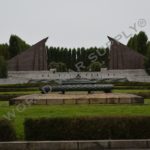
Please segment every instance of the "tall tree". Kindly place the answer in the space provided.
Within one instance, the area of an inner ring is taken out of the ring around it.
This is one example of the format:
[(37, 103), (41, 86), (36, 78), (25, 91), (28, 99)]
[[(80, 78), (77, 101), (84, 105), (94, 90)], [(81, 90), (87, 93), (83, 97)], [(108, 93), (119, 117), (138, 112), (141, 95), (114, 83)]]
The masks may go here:
[(53, 61), (53, 57), (52, 53), (53, 47), (49, 47), (47, 50), (48, 62), (48, 64)]
[(7, 60), (9, 57), (9, 48), (8, 44), (0, 44), (0, 56), (2, 56)]
[(137, 37), (137, 51), (142, 54), (145, 55), (147, 54), (147, 44), (148, 38), (146, 34), (146, 33), (141, 31), (141, 33), (140, 31)]
[(9, 50), (10, 58), (14, 57), (15, 56), (25, 50), (29, 48), (30, 46), (24, 41), (19, 37), (15, 35), (11, 35), (9, 41)]
[(7, 63), (2, 55), (1, 57), (0, 55), (0, 78), (6, 78), (7, 76)]
[(130, 38), (127, 44), (127, 46), (131, 48), (136, 51), (137, 51), (137, 35), (135, 34), (134, 36)]
[(137, 36), (136, 33), (134, 36), (129, 39), (127, 46), (137, 51), (145, 56), (147, 53), (147, 46), (148, 38), (145, 32), (141, 31), (140, 31)]
[(79, 48), (77, 48), (77, 61), (78, 63), (81, 59), (81, 49)]
[(145, 67), (146, 72), (150, 75), (150, 42), (148, 42), (147, 45), (147, 54), (145, 58), (145, 65), (144, 63)]
[[(108, 52), (110, 52), (105, 50), (107, 49), (103, 48), (99, 48), (95, 47), (87, 48), (85, 49), (84, 47), (80, 48), (74, 48), (74, 49), (54, 47), (50, 47), (48, 50), (48, 64), (49, 64), (54, 61), (55, 62), (60, 62), (64, 63), (67, 67), (67, 69), (71, 69), (76, 71), (76, 69), (77, 69), (75, 65), (78, 63), (81, 64), (82, 62), (82, 71), (87, 71), (89, 66), (93, 60), (94, 59), (94, 61), (98, 61), (104, 66), (102, 67), (106, 67), (108, 62)], [(92, 55), (92, 59), (91, 61), (91, 57)], [(96, 58), (98, 59), (95, 60), (95, 58)]]
[(76, 67), (75, 66), (77, 61), (76, 60), (76, 55), (77, 57), (76, 53), (76, 49), (74, 48), (72, 51), (71, 59), (72, 61), (71, 60), (72, 68), (72, 69), (76, 71)]
[(80, 53), (81, 57), (80, 55), (80, 61), (82, 61), (84, 66), (87, 66), (87, 62), (86, 64), (88, 57), (87, 52), (88, 50), (83, 47), (81, 49), (81, 55)]
[(71, 63), (72, 59), (71, 55), (72, 57), (72, 50), (70, 48), (68, 51), (68, 69), (72, 69), (72, 64)]

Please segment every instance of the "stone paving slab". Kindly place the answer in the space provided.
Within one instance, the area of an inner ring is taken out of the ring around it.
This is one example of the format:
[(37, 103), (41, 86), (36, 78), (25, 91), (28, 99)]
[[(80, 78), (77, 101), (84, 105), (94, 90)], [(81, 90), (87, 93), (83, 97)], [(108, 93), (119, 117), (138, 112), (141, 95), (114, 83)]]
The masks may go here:
[(21, 96), (14, 98), (11, 101), (10, 99), (10, 104), (15, 105), (22, 103), (26, 104), (27, 103), (42, 105), (46, 105), (65, 104), (144, 104), (144, 98), (143, 98), (140, 96), (135, 95), (131, 94), (117, 93), (93, 93), (95, 94), (75, 93), (61, 94), (59, 93), (51, 93), (47, 94), (34, 94)]

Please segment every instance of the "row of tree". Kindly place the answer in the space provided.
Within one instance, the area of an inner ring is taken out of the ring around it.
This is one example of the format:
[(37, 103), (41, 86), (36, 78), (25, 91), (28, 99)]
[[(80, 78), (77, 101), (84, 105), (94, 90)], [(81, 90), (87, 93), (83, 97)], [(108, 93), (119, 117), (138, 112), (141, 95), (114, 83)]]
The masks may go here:
[[(61, 62), (65, 64), (66, 66), (67, 71), (68, 70), (70, 69), (75, 71), (79, 71), (79, 66), (80, 68), (80, 70), (85, 71), (89, 70), (89, 66), (94, 62), (98, 62), (100, 63), (102, 67), (107, 67), (108, 57), (108, 49), (102, 48), (93, 47), (85, 49), (85, 48), (70, 49), (64, 48), (54, 47), (50, 47), (48, 50), (48, 63), (52, 64), (50, 63), (52, 62), (59, 63)], [(51, 68), (51, 64), (49, 67)]]

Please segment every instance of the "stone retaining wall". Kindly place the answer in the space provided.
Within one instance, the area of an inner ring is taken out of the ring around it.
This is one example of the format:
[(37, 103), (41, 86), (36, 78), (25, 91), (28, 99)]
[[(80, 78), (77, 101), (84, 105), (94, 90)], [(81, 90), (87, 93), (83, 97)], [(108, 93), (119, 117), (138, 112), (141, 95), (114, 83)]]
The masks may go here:
[(48, 79), (52, 80), (59, 79), (69, 79), (76, 78), (79, 74), (81, 78), (94, 79), (109, 79), (107, 78), (114, 79), (112, 78), (116, 79), (119, 78), (119, 79), (123, 78), (127, 78), (133, 80), (138, 80), (138, 77), (141, 80), (145, 81), (148, 78), (150, 82), (150, 76), (148, 76), (146, 72), (142, 69), (120, 70), (110, 70), (102, 69), (101, 71), (97, 72), (55, 72), (55, 73), (48, 71), (10, 71), (8, 72), (8, 76), (11, 78), (29, 79)]
[(150, 141), (149, 139), (147, 140), (102, 140), (84, 141), (37, 141), (27, 142), (29, 141), (7, 142), (0, 142), (0, 150), (97, 150), (120, 149), (137, 149), (150, 149)]
[(150, 82), (150, 76), (148, 76), (144, 69), (119, 70), (109, 70), (103, 69), (99, 72), (55, 72), (55, 73), (48, 71), (9, 71), (8, 74), (8, 78), (6, 79), (0, 79), (0, 84), (13, 84), (22, 83), (26, 83), (30, 80), (45, 80), (43, 79), (49, 80), (53, 80), (60, 79), (60, 80), (76, 78), (78, 74), (79, 76), (80, 74), (81, 78), (92, 79), (96, 79), (100, 80), (105, 79), (128, 79), (129, 81), (144, 82)]

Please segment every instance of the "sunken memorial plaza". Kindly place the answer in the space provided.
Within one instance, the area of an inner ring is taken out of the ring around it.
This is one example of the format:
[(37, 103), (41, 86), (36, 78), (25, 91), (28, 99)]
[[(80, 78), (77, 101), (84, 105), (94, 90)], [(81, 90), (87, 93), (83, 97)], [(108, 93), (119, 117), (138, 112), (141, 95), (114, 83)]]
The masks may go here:
[[(9, 60), (8, 63), (9, 75), (5, 82), (16, 83), (27, 83), (32, 80), (46, 80), (44, 81), (53, 80), (58, 80), (65, 81), (65, 84), (61, 82), (56, 86), (52, 86), (46, 85), (40, 88), (42, 94), (36, 94), (21, 96), (10, 100), (10, 105), (16, 105), (21, 103), (28, 104), (29, 102), (34, 105), (39, 104), (43, 105), (58, 104), (144, 104), (144, 100), (141, 96), (137, 96), (132, 94), (128, 94), (112, 93), (113, 85), (109, 84), (99, 84), (91, 81), (91, 79), (96, 81), (102, 79), (111, 80), (116, 79), (120, 80), (137, 81), (145, 82), (150, 80), (150, 78), (144, 70), (144, 56), (122, 44), (114, 39), (110, 37), (108, 37), (111, 43), (109, 53), (109, 64), (108, 68), (104, 68), (99, 72), (60, 72), (48, 70), (47, 59), (47, 50), (45, 44), (48, 38), (43, 39), (25, 51)], [(77, 93), (73, 93), (74, 90)]]

